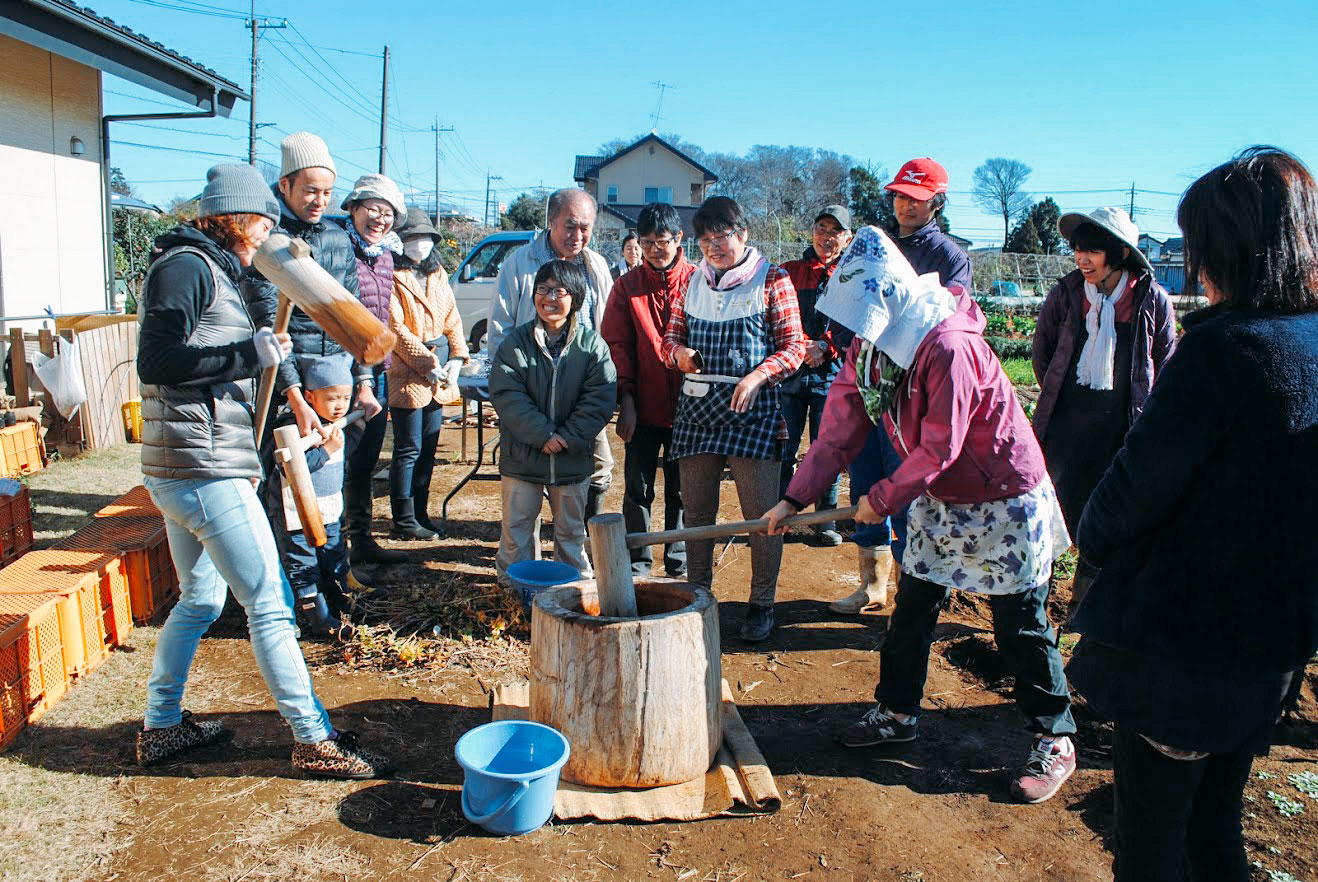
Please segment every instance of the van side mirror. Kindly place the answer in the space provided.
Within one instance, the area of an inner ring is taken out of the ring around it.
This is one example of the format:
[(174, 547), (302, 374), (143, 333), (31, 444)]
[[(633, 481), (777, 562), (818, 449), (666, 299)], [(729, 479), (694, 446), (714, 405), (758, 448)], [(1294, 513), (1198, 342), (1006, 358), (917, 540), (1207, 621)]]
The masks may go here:
[(473, 264), (467, 263), (460, 269), (459, 280), (461, 282), (470, 282), (474, 276)]

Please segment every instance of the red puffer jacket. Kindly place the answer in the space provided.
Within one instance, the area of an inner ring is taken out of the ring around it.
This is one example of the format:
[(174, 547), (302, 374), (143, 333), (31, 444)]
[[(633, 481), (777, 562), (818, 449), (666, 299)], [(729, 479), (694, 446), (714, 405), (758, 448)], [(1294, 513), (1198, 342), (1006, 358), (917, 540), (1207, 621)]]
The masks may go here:
[(614, 283), (601, 325), (601, 333), (608, 345), (617, 374), (619, 400), (629, 394), (635, 399), (638, 424), (659, 427), (671, 427), (682, 380), (681, 373), (665, 366), (660, 352), (673, 301), (685, 290), (695, 267), (680, 252), (676, 262), (667, 270), (656, 270), (647, 262), (623, 275)]

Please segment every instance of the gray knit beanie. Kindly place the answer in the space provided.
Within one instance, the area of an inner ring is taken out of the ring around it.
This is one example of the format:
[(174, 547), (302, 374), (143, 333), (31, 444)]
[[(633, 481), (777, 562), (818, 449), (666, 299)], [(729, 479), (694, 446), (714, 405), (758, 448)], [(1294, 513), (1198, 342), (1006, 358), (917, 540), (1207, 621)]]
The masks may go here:
[(280, 178), (286, 177), (306, 168), (318, 167), (325, 168), (337, 175), (336, 168), (326, 144), (319, 136), (309, 132), (297, 132), (289, 135), (281, 141), (281, 165)]
[(207, 183), (200, 198), (199, 217), (206, 217), (216, 215), (246, 213), (262, 215), (274, 222), (279, 222), (280, 210), (270, 188), (259, 171), (250, 165), (240, 164), (223, 164), (212, 167), (207, 174)]

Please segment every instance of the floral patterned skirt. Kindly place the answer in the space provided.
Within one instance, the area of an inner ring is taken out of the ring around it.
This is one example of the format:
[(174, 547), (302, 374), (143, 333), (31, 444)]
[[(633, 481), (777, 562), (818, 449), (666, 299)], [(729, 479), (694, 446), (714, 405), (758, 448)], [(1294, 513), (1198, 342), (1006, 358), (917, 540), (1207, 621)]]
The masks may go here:
[(1054, 559), (1070, 547), (1070, 539), (1052, 482), (1046, 475), (1036, 487), (1017, 497), (985, 503), (953, 505), (925, 495), (913, 502), (908, 512), (908, 544), (903, 556), (902, 569), (922, 579), (951, 588), (982, 594), (1012, 594), (1032, 589), (1049, 578)]

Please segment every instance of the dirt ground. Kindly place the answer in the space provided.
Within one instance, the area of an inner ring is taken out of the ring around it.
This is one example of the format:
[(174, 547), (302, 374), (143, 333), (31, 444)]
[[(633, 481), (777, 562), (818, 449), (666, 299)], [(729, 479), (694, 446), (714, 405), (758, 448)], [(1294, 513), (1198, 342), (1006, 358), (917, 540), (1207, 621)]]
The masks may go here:
[[(447, 668), (364, 669), (328, 647), (305, 643), (317, 690), (337, 725), (397, 758), (399, 769), (390, 780), (347, 783), (295, 778), (287, 762), (292, 741), (256, 671), (240, 621), (224, 620), (199, 650), (186, 706), (223, 720), (237, 732), (235, 741), (144, 772), (132, 764), (131, 746), (157, 630), (146, 627), (0, 758), (0, 879), (196, 880), (674, 880), (678, 882), (801, 879), (961, 882), (965, 880), (1109, 880), (1112, 815), (1110, 731), (1079, 706), (1080, 769), (1056, 799), (1039, 806), (1018, 806), (1009, 799), (1008, 778), (1024, 757), (1029, 743), (994, 651), (985, 609), (973, 599), (957, 601), (938, 627), (919, 741), (886, 749), (845, 750), (832, 734), (869, 707), (887, 612), (843, 619), (829, 614), (825, 603), (854, 585), (854, 547), (817, 548), (798, 535), (786, 545), (778, 596), (779, 631), (767, 644), (751, 648), (735, 638), (748, 586), (748, 548), (735, 542), (724, 553), (713, 587), (721, 602), (724, 674), (785, 798), (778, 814), (679, 824), (553, 823), (523, 838), (495, 838), (465, 823), (458, 804), (462, 776), (451, 751), (459, 734), (488, 719), (488, 689), (515, 675), (525, 653), (516, 622), (498, 641), (508, 665), (463, 667), (461, 651), (447, 656)], [(1318, 796), (1305, 796), (1286, 776), (1318, 769), (1318, 711), (1311, 665), (1301, 719), (1289, 725), (1249, 786), (1246, 829), (1259, 880), (1318, 880)], [(492, 560), (498, 533), (498, 483), (478, 480), (452, 502), (445, 536), (437, 542), (398, 544), (413, 553), (412, 563), (371, 572), (380, 584), (422, 593), (439, 583), (484, 596), (493, 590)], [(449, 463), (437, 469), (432, 512), (468, 467)], [(732, 485), (725, 482), (721, 519), (739, 519)], [(607, 508), (620, 509), (622, 450), (617, 444), (619, 467)], [(456, 458), (458, 431), (446, 429), (441, 458)], [(377, 498), (378, 531), (384, 530), (388, 501)], [(59, 526), (76, 526), (76, 510), (64, 508)], [(476, 647), (489, 635), (474, 633), (467, 640)]]

